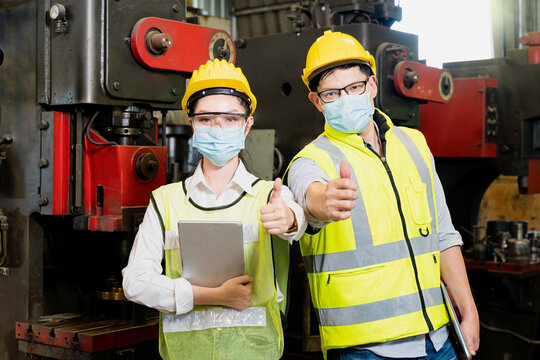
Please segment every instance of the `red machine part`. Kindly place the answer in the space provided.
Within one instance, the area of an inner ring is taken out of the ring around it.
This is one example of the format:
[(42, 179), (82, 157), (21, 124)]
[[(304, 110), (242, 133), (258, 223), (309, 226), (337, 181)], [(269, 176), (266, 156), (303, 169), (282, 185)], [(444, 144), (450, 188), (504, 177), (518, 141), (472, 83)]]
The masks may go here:
[(69, 204), (69, 188), (70, 166), (70, 114), (62, 112), (55, 112), (53, 116), (54, 117), (53, 134), (54, 139), (53, 146), (53, 196), (52, 201), (53, 215), (66, 215), (70, 213)]
[(441, 103), (445, 103), (449, 101), (453, 94), (452, 78), (448, 70), (441, 69), (430, 67), (421, 63), (405, 60), (398, 63), (394, 70), (394, 85), (397, 92), (400, 96)]
[(135, 326), (130, 321), (109, 319), (103, 320), (61, 319), (35, 319), (16, 322), (16, 336), (18, 340), (92, 353), (114, 349), (156, 339), (158, 338), (158, 318), (148, 318), (144, 324)]
[(420, 104), (420, 114), (421, 124), (419, 129), (425, 136), (432, 152), (435, 157), (487, 158), (496, 158), (496, 144), (486, 142), (486, 93), (487, 88), (497, 88), (497, 80), (488, 78), (460, 78), (454, 80), (454, 94), (447, 104), (435, 103)]
[[(131, 207), (145, 207), (149, 204), (149, 193), (165, 183), (165, 172), (167, 151), (167, 147), (151, 146), (131, 146), (117, 145), (113, 146), (107, 145), (103, 146), (95, 145), (85, 139), (85, 161), (84, 200), (85, 208), (88, 215), (87, 228), (92, 231), (117, 231), (121, 229), (122, 217), (122, 210)], [(149, 154), (156, 159), (159, 165), (155, 177), (148, 179), (143, 179), (136, 169), (136, 162), (144, 154)], [(98, 208), (97, 199), (98, 186), (103, 188), (103, 206)], [(92, 130), (91, 133), (92, 139), (101, 142), (107, 141)]]
[(529, 47), (528, 51), (529, 53), (529, 64), (540, 64), (540, 32), (533, 32), (523, 35), (520, 39), (520, 43), (524, 45)]
[[(235, 51), (234, 44), (230, 35), (224, 31), (186, 23), (153, 17), (147, 17), (139, 20), (135, 25), (131, 34), (131, 49), (136, 59), (142, 64), (151, 68), (187, 72), (191, 72), (207, 61), (215, 58), (214, 54), (215, 46), (218, 45), (227, 52), (220, 57), (230, 62), (235, 62)], [(160, 33), (167, 36), (166, 45), (160, 53), (152, 46), (152, 36)]]
[(528, 181), (527, 194), (536, 194), (540, 193), (540, 159), (529, 159), (529, 168)]

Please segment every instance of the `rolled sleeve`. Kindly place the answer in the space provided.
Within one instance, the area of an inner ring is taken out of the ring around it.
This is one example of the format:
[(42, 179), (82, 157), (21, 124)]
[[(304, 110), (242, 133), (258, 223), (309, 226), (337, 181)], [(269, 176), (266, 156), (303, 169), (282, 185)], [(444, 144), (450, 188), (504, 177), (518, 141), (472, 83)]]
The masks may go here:
[(289, 169), (287, 180), (287, 183), (297, 202), (304, 210), (307, 222), (314, 228), (321, 228), (330, 223), (328, 222), (321, 221), (310, 214), (307, 208), (306, 201), (306, 194), (309, 187), (312, 183), (317, 182), (327, 184), (330, 179), (327, 174), (323, 171), (315, 161), (309, 158), (301, 157), (293, 161)]
[(453, 246), (462, 246), (463, 243), (461, 235), (453, 226), (450, 213), (447, 205), (443, 188), (435, 168), (435, 162), (432, 154), (430, 153), (431, 159), (435, 193), (437, 217), (439, 232), (439, 249), (441, 252)]
[(277, 235), (281, 238), (287, 240), (291, 243), (295, 240), (298, 240), (302, 235), (307, 227), (307, 223), (305, 214), (303, 208), (296, 203), (294, 199), (293, 194), (287, 186), (282, 186), (281, 191), (281, 197), (285, 203), (285, 205), (291, 209), (295, 215), (298, 227), (296, 231)]
[(188, 312), (192, 310), (194, 306), (193, 293), (192, 285), (184, 278), (175, 279), (175, 286), (174, 288), (176, 304), (176, 314), (183, 314)]

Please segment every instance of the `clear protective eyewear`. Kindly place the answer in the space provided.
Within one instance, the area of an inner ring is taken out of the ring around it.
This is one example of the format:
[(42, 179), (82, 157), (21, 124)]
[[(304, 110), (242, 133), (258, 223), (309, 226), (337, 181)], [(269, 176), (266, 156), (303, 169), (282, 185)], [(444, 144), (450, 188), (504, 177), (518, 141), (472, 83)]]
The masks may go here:
[(368, 80), (365, 80), (356, 82), (350, 84), (345, 87), (337, 89), (328, 89), (317, 93), (318, 97), (325, 103), (329, 103), (334, 101), (341, 97), (341, 92), (344, 91), (349, 95), (361, 95), (366, 91), (367, 85)]
[(191, 118), (194, 126), (214, 127), (217, 123), (222, 129), (231, 128), (235, 128), (243, 126), (246, 119), (249, 118), (247, 114), (236, 113), (216, 112), (207, 112), (203, 113), (197, 113), (192, 115)]

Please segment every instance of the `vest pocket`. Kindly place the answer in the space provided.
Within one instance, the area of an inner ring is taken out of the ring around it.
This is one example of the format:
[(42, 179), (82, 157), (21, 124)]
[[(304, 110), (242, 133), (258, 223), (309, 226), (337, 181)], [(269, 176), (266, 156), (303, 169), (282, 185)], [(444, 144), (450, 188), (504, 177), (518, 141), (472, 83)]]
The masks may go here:
[(186, 332), (182, 332), (164, 333), (163, 334), (165, 340), (168, 348), (172, 351), (176, 351), (181, 350), (187, 345), (192, 335), (191, 331)]
[(269, 349), (273, 347), (277, 347), (277, 338), (278, 336), (273, 329), (271, 325), (260, 327), (238, 327), (237, 329), (239, 336), (247, 347), (254, 349), (261, 350), (265, 350)]
[(363, 278), (372, 276), (377, 274), (378, 271), (384, 269), (386, 265), (375, 265), (377, 266), (365, 267), (367, 268), (356, 269), (351, 271), (335, 273), (328, 273), (327, 284), (335, 283), (348, 282), (354, 282), (359, 280), (359, 277)]
[(414, 222), (419, 225), (422, 225), (431, 223), (432, 219), (430, 212), (427, 196), (427, 188), (426, 184), (420, 181), (410, 178), (410, 184), (406, 184), (406, 188), (407, 200), (412, 217)]

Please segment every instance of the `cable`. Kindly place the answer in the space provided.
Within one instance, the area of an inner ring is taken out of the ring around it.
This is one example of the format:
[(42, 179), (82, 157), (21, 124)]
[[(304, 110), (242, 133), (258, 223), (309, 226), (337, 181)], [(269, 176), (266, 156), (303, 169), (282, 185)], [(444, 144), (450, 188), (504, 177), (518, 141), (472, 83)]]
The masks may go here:
[(481, 321), (480, 320), (480, 325), (485, 328), (491, 331), (508, 334), (518, 338), (519, 339), (525, 342), (531, 344), (538, 345), (540, 344), (540, 340), (536, 340), (530, 339), (522, 335), (518, 334), (517, 333), (507, 329), (502, 329), (494, 327), (487, 325)]
[(104, 142), (98, 142), (94, 140), (90, 137), (90, 130), (92, 126), (93, 123), (101, 111), (99, 109), (92, 117), (86, 126), (86, 132), (85, 130), (86, 136), (88, 141), (93, 144), (98, 146), (111, 145), (119, 145), (115, 142), (110, 141)]

